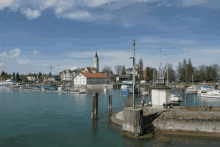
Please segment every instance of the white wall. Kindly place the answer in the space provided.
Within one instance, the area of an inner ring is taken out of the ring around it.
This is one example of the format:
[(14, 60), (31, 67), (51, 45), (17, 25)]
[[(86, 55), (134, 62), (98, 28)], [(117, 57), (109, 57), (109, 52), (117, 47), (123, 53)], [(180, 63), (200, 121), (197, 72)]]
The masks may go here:
[(87, 85), (87, 79), (84, 75), (80, 74), (74, 78), (74, 85)]
[(152, 105), (163, 105), (163, 103), (169, 103), (170, 101), (170, 89), (152, 89)]

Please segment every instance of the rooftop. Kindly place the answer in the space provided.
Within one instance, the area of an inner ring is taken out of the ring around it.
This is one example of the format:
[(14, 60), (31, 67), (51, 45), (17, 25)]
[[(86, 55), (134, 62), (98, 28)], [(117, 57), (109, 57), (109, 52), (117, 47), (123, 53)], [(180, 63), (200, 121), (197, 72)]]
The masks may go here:
[(90, 78), (108, 78), (105, 74), (99, 73), (82, 73), (85, 77)]

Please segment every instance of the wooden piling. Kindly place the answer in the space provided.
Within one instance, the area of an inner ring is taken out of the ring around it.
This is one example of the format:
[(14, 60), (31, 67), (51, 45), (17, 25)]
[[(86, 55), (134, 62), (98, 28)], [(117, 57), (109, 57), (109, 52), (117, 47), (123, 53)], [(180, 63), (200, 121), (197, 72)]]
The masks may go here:
[(93, 118), (97, 119), (98, 117), (98, 92), (96, 92), (95, 95), (92, 96), (92, 111), (91, 118)]
[(185, 94), (185, 107), (186, 105), (186, 92)]
[(113, 114), (111, 113), (112, 111), (112, 95), (109, 95), (108, 100), (109, 104), (108, 102), (109, 111), (109, 115)]

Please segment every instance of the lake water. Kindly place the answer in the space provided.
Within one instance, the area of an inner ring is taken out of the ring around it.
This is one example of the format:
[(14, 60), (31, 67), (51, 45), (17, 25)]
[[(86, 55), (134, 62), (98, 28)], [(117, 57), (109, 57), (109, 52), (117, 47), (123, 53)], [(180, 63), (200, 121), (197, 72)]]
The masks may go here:
[[(219, 146), (219, 140), (209, 140), (198, 138), (189, 138), (173, 136), (162, 136), (146, 140), (133, 139), (121, 135), (121, 126), (115, 124), (110, 121), (108, 114), (108, 94), (112, 95), (112, 107), (113, 113), (123, 110), (123, 107), (132, 106), (132, 97), (123, 97), (121, 90), (111, 90), (106, 94), (101, 90), (87, 90), (86, 94), (57, 93), (36, 91), (11, 89), (9, 88), (0, 86), (0, 146), (7, 147), (14, 147), (18, 146), (27, 147), (39, 147), (37, 146), (46, 147), (64, 147), (75, 146), (79, 147), (84, 146), (112, 146), (117, 147), (126, 146), (142, 146), (140, 147), (149, 146), (178, 146), (183, 144), (189, 146)], [(99, 92), (99, 116), (98, 120), (91, 120), (92, 96), (95, 92)], [(187, 97), (186, 105), (194, 106), (194, 99)], [(205, 103), (200, 97), (196, 97), (197, 106), (202, 105)], [(136, 102), (140, 103), (142, 97), (136, 97)], [(220, 102), (214, 102), (212, 106), (220, 106)], [(149, 102), (150, 98), (145, 97), (146, 102)], [(183, 97), (183, 104), (185, 102)]]

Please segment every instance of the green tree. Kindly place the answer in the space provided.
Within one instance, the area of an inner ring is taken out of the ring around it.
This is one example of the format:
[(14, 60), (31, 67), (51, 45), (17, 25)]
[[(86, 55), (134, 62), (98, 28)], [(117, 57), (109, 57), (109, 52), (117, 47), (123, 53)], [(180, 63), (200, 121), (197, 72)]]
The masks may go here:
[(194, 75), (194, 69), (191, 62), (190, 58), (189, 58), (187, 66), (187, 79), (190, 83), (192, 80), (192, 75)]
[(16, 82), (19, 82), (20, 81), (20, 77), (18, 72), (17, 71), (16, 78)]
[(49, 76), (51, 76), (51, 72), (49, 72)]
[(122, 75), (126, 75), (126, 69), (124, 65), (122, 67)]
[(164, 68), (165, 72), (165, 79), (167, 79), (167, 66), (168, 68), (168, 78), (169, 82), (174, 82), (176, 79), (176, 74), (174, 68), (173, 70), (173, 65), (171, 63), (167, 63), (165, 66), (165, 70)]
[(15, 81), (16, 77), (15, 76), (15, 72), (13, 72), (13, 81)]
[(142, 57), (139, 61), (138, 66), (138, 72), (139, 78), (137, 79), (142, 80), (144, 79), (143, 72), (143, 62)]

